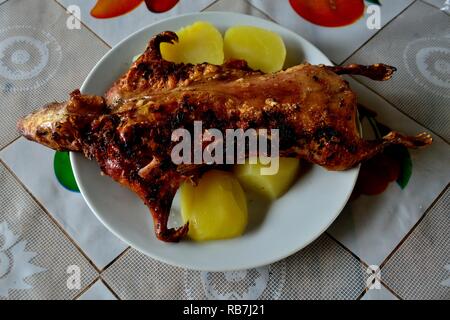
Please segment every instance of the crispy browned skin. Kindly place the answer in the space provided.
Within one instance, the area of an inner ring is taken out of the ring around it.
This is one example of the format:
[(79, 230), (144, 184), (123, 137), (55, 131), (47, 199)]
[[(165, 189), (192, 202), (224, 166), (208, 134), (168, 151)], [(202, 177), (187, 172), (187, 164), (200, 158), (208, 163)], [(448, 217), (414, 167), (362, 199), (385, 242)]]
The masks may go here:
[(273, 74), (265, 74), (250, 70), (244, 61), (234, 61), (222, 66), (204, 65), (179, 65), (165, 61), (160, 56), (159, 43), (176, 41), (176, 35), (169, 31), (152, 38), (144, 55), (135, 62), (131, 68), (107, 93), (105, 98), (83, 95), (78, 91), (73, 92), (68, 102), (50, 104), (43, 109), (22, 119), (18, 125), (19, 130), (25, 137), (55, 149), (82, 152), (89, 158), (97, 160), (103, 172), (137, 193), (151, 210), (157, 237), (165, 241), (179, 241), (188, 231), (188, 225), (176, 230), (167, 228), (167, 223), (173, 198), (181, 182), (188, 179), (193, 181), (213, 166), (176, 166), (171, 160), (170, 154), (175, 143), (171, 141), (172, 132), (180, 127), (192, 130), (194, 121), (203, 121), (203, 129), (214, 128), (224, 131), (229, 128), (238, 129), (280, 129), (280, 152), (285, 156), (302, 158), (331, 170), (346, 170), (382, 151), (386, 145), (401, 144), (411, 148), (422, 147), (433, 142), (428, 134), (422, 134), (416, 137), (406, 137), (394, 131), (379, 141), (367, 141), (360, 138), (357, 126), (357, 99), (347, 82), (337, 74), (351, 74), (367, 76), (376, 80), (388, 80), (396, 69), (382, 64), (370, 66), (351, 65), (346, 67), (329, 67), (304, 64)]

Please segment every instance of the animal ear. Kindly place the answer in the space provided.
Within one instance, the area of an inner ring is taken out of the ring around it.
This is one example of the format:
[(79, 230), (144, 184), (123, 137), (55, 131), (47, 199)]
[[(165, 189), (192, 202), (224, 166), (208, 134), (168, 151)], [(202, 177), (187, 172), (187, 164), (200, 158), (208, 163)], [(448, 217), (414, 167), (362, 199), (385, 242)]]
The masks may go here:
[(171, 31), (167, 31), (159, 34), (153, 37), (150, 41), (145, 52), (138, 61), (142, 59), (141, 63), (142, 62), (156, 61), (163, 60), (160, 48), (161, 43), (165, 43), (174, 44), (178, 42), (178, 37), (176, 33)]
[(82, 114), (87, 116), (91, 115), (93, 116), (102, 114), (106, 109), (106, 103), (104, 98), (99, 96), (89, 95), (82, 95), (79, 90), (74, 90), (70, 95), (70, 97), (67, 103), (67, 112), (70, 114)]

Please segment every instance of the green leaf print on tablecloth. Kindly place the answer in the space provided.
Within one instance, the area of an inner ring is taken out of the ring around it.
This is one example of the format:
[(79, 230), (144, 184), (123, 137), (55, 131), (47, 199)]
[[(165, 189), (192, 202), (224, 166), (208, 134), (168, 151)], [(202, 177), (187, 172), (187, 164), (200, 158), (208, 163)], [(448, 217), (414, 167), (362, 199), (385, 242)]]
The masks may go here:
[[(409, 150), (405, 146), (397, 145), (386, 148), (385, 153), (393, 159), (395, 159), (399, 162), (400, 166), (400, 170), (399, 175), (396, 181), (399, 186), (404, 190), (407, 186), (412, 175), (412, 170), (413, 166), (411, 156)], [(374, 122), (377, 129), (377, 138), (380, 139), (387, 134), (392, 131), (390, 128), (380, 123), (373, 118), (368, 121)]]
[(74, 192), (80, 192), (78, 187), (73, 173), (69, 156), (69, 152), (56, 152), (54, 158), (54, 169), (55, 175), (60, 184), (67, 189)]

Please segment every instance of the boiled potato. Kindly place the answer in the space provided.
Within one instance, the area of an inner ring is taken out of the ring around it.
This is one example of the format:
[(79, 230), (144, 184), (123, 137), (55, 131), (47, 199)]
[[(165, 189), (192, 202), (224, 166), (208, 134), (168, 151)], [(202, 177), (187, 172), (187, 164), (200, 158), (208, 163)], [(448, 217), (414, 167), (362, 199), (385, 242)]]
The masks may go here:
[(198, 185), (195, 187), (189, 182), (184, 183), (181, 188), (181, 212), (184, 222), (189, 222), (189, 231), (188, 235), (192, 240), (199, 241), (218, 240), (232, 238), (242, 235), (247, 225), (248, 219), (247, 204), (245, 195), (237, 179), (231, 173), (214, 170), (205, 174), (201, 179)]
[(255, 70), (260, 70), (266, 73), (276, 72), (282, 70), (286, 57), (286, 48), (282, 39), (278, 34), (261, 28), (250, 26), (236, 26), (228, 29), (225, 34), (224, 41), (224, 45), (225, 57), (227, 60), (232, 59), (241, 59), (246, 60), (250, 67)]
[(132, 60), (133, 63), (137, 61), (141, 56), (143, 54), (139, 54), (135, 56), (134, 56)]
[(261, 168), (267, 167), (260, 163), (252, 164), (247, 163), (242, 165), (236, 165), (234, 168), (234, 173), (243, 187), (247, 190), (260, 194), (272, 200), (274, 200), (282, 196), (291, 186), (298, 176), (300, 168), (300, 160), (292, 158), (280, 158), (279, 167), (279, 171), (274, 175), (261, 175)]
[(160, 47), (162, 56), (165, 60), (177, 63), (185, 63), (200, 64), (206, 62), (212, 64), (221, 65), (224, 61), (223, 38), (220, 32), (210, 23), (200, 21), (185, 27), (176, 32), (179, 38), (179, 42), (173, 45), (172, 44), (162, 43)]

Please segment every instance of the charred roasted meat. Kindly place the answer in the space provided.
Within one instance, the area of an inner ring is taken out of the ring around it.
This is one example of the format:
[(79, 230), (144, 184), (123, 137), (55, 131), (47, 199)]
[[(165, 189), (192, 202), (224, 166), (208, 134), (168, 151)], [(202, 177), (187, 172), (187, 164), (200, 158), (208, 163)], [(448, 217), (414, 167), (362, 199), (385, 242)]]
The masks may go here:
[(73, 92), (66, 103), (53, 103), (22, 119), (18, 125), (19, 131), (27, 138), (57, 150), (83, 152), (85, 156), (98, 162), (102, 171), (138, 194), (150, 209), (153, 217), (157, 237), (164, 241), (178, 241), (187, 234), (188, 225), (178, 229), (168, 229), (167, 224), (172, 200), (181, 182), (187, 180), (195, 181), (210, 165), (177, 166), (171, 160), (171, 151), (175, 143), (171, 141), (172, 132), (179, 128), (192, 129), (194, 121), (202, 121), (204, 130), (214, 128), (223, 131), (227, 129), (279, 129), (281, 155), (302, 158), (331, 170), (346, 170), (375, 155), (391, 144), (401, 144), (411, 148), (421, 147), (432, 143), (428, 133), (409, 138), (393, 131), (379, 141), (367, 141), (360, 138), (357, 123), (357, 97), (340, 74), (362, 75), (377, 80), (388, 80), (396, 69), (385, 65), (333, 67), (304, 64), (273, 74), (264, 74), (249, 69), (244, 61), (234, 61), (221, 66), (205, 64), (197, 65), (174, 64), (163, 60), (159, 48), (160, 42), (173, 42), (178, 39), (173, 32), (166, 32), (153, 37), (146, 51), (103, 97), (84, 95), (77, 91)]

